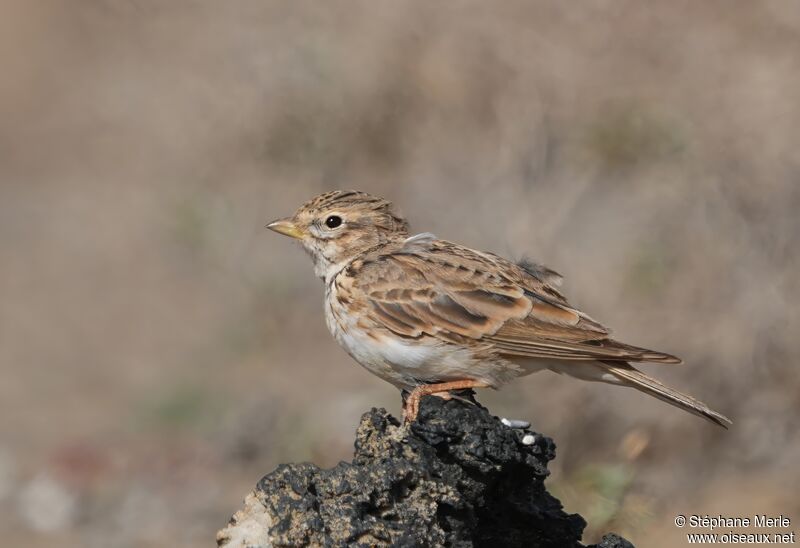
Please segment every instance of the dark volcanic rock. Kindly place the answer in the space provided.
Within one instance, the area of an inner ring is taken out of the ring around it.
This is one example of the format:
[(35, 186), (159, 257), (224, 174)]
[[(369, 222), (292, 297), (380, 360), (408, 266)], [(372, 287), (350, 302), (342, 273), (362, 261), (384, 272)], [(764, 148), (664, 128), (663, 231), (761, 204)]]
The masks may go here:
[(600, 543), (593, 545), (587, 548), (634, 548), (633, 544), (621, 537), (613, 533), (610, 533), (603, 536)]
[[(429, 397), (423, 400), (418, 420), (410, 428), (402, 426), (383, 409), (374, 409), (363, 416), (356, 435), (354, 460), (325, 471), (311, 464), (282, 465), (262, 479), (228, 526), (218, 533), (218, 545), (227, 547), (308, 546), (411, 546), (578, 547), (585, 523), (581, 516), (564, 512), (559, 501), (546, 491), (543, 482), (548, 473), (547, 463), (555, 457), (553, 440), (529, 431), (509, 428), (481, 407), (460, 401)], [(632, 548), (631, 543), (609, 534), (598, 547)]]

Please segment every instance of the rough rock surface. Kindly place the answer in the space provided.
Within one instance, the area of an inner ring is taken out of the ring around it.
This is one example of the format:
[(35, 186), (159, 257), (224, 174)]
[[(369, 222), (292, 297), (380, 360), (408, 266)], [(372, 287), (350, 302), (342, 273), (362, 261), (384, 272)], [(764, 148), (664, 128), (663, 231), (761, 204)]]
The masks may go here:
[[(526, 430), (509, 428), (482, 408), (459, 399), (424, 398), (418, 420), (408, 429), (381, 408), (365, 413), (357, 430), (353, 463), (342, 463), (327, 471), (308, 463), (283, 465), (263, 478), (245, 501), (245, 506), (217, 536), (218, 545), (226, 548), (296, 546), (339, 546), (578, 547), (586, 523), (580, 515), (564, 513), (560, 502), (546, 491), (543, 481), (548, 474), (547, 463), (555, 457), (553, 440)], [(614, 535), (606, 535), (597, 548), (632, 548), (632, 544)]]

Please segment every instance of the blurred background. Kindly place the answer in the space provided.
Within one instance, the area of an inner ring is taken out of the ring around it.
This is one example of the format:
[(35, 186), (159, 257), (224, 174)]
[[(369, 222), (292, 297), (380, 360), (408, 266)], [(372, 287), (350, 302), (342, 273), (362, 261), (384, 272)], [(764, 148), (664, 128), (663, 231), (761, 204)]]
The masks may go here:
[(321, 287), (304, 252), (263, 226), (325, 189), (357, 188), (388, 197), (408, 216), (414, 229), (515, 258), (530, 257), (564, 274), (567, 297), (629, 342), (679, 354), (687, 365), (645, 369), (733, 418), (728, 433), (636, 392), (541, 373), (479, 398), (497, 415), (530, 420), (534, 428), (555, 438), (559, 452), (549, 484), (571, 511), (588, 519), (586, 542), (611, 529), (644, 546), (683, 545), (673, 515), (781, 513), (800, 521), (799, 347), (800, 243), (800, 4), (792, 0), (732, 1), (440, 2), (185, 1), (115, 0), (33, 2), (4, 0), (0, 28), (0, 526), (7, 546), (207, 546), (260, 477), (281, 462), (309, 460), (326, 467), (351, 456), (353, 433), (362, 412), (377, 405), (400, 415), (398, 391), (361, 369), (333, 342), (324, 325)]

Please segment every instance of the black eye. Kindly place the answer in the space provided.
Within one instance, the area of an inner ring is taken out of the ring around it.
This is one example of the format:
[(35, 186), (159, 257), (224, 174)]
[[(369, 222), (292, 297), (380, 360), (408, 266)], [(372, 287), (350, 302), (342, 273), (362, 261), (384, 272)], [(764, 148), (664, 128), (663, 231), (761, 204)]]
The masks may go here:
[(331, 229), (337, 228), (338, 227), (342, 224), (342, 220), (341, 217), (334, 215), (328, 217), (325, 221), (326, 226)]

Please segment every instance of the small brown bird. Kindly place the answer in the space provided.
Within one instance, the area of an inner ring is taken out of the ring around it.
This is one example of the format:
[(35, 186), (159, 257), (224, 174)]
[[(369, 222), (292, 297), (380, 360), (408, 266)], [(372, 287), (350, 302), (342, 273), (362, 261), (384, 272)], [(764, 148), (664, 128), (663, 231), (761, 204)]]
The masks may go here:
[(472, 250), (425, 233), (409, 236), (407, 222), (396, 213), (389, 201), (359, 191), (332, 191), (311, 199), (291, 217), (271, 222), (267, 228), (299, 240), (314, 260), (316, 274), (325, 281), (325, 312), (328, 327), (336, 340), (367, 370), (409, 393), (403, 408), (406, 422), (416, 419), (421, 397), (433, 394), (447, 398), (450, 390), (483, 387), (497, 387), (517, 377), (547, 369), (581, 379), (632, 387), (726, 428), (732, 421), (703, 403), (666, 386), (633, 367), (629, 362), (682, 363), (675, 356), (611, 340), (608, 328), (570, 305), (558, 289), (562, 276), (547, 268), (533, 263), (516, 264), (491, 253)]

